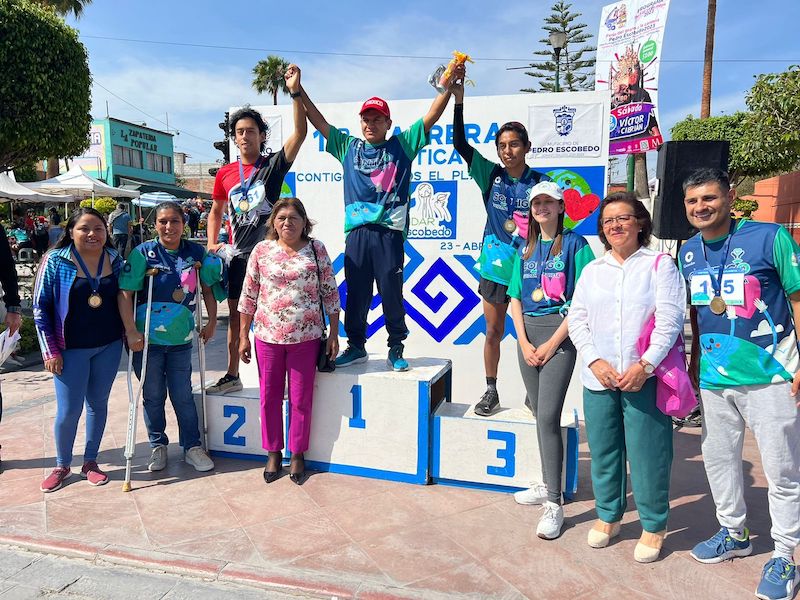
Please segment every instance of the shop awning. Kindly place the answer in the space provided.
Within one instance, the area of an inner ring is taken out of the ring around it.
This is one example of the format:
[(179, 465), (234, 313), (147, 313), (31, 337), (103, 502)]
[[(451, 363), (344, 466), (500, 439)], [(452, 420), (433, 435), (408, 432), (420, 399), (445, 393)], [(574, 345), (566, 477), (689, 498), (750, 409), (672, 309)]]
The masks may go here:
[(163, 191), (183, 199), (196, 198), (198, 197), (203, 199), (210, 200), (211, 194), (193, 191), (173, 184), (159, 183), (144, 181), (129, 177), (119, 177), (120, 188), (136, 191), (142, 193)]

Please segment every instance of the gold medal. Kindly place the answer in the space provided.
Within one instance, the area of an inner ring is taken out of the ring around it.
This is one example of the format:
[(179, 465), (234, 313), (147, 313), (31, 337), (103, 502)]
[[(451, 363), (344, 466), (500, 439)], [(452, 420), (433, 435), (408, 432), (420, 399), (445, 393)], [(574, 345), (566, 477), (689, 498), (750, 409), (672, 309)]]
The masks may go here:
[(88, 304), (91, 308), (95, 309), (99, 308), (102, 304), (102, 299), (99, 293), (93, 292), (88, 299)]
[(715, 296), (710, 302), (709, 307), (712, 312), (716, 315), (721, 315), (726, 312), (727, 305), (725, 301), (719, 296)]
[(515, 222), (513, 219), (509, 219), (504, 222), (504, 223), (503, 227), (506, 232), (510, 234), (513, 234), (517, 227)]
[(540, 288), (536, 288), (532, 293), (531, 297), (534, 302), (541, 302), (544, 298), (544, 293), (542, 289)]
[(173, 291), (172, 296), (173, 300), (178, 303), (181, 303), (184, 299), (186, 295), (183, 290), (182, 288), (178, 288)]
[(250, 208), (250, 204), (248, 200), (244, 199), (243, 199), (239, 201), (238, 207), (241, 212), (245, 212), (249, 211)]

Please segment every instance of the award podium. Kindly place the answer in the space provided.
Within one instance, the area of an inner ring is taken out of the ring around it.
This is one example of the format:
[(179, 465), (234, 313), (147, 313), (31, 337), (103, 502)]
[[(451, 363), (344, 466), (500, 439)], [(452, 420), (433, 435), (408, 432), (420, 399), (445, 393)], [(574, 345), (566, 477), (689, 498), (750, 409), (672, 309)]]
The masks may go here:
[[(434, 483), (482, 488), (509, 492), (528, 487), (532, 481), (542, 479), (535, 420), (527, 409), (502, 409), (490, 418), (474, 415), (473, 405), (454, 402), (452, 396), (452, 363), (447, 359), (409, 358), (410, 371), (394, 372), (388, 369), (384, 355), (375, 354), (365, 363), (316, 375), (309, 450), (305, 453), (306, 467), (312, 469), (423, 485)], [(240, 374), (244, 389), (223, 395), (206, 395), (207, 447), (212, 456), (244, 458), (266, 461), (267, 451), (261, 447), (260, 404), (257, 368), (254, 361), (248, 365), (242, 364)], [(563, 474), (565, 495), (571, 498), (577, 487), (578, 425), (576, 415), (562, 422), (565, 454)], [(284, 400), (284, 439), (288, 438), (289, 415), (288, 400)], [(291, 456), (286, 448), (284, 458)]]

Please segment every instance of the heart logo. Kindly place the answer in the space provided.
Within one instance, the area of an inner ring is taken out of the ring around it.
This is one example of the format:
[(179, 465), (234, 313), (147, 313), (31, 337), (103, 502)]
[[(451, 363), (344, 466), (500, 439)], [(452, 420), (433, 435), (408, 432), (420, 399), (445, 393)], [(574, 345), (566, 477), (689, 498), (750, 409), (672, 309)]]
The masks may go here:
[(561, 272), (551, 274), (547, 272), (541, 280), (543, 290), (548, 298), (555, 300), (565, 300), (566, 284), (566, 274)]
[(382, 169), (377, 169), (369, 175), (375, 187), (376, 192), (381, 193), (386, 193), (391, 192), (395, 184), (395, 176), (397, 169), (397, 165), (394, 163), (389, 163)]
[(574, 188), (564, 190), (563, 195), (566, 212), (570, 219), (576, 222), (581, 221), (587, 217), (599, 206), (600, 200), (599, 196), (592, 193), (584, 195)]
[(744, 277), (744, 306), (733, 306), (736, 317), (742, 317), (749, 320), (753, 315), (756, 309), (755, 300), (761, 297), (761, 289), (760, 282), (756, 276), (748, 275)]

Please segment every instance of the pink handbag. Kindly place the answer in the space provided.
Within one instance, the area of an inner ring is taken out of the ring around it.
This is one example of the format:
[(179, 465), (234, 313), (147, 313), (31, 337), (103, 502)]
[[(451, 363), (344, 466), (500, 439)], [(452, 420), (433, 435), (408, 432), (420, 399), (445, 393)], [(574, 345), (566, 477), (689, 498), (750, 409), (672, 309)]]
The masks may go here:
[[(686, 417), (697, 405), (697, 400), (694, 389), (688, 374), (682, 332), (678, 337), (666, 356), (656, 368), (654, 373), (657, 378), (657, 396), (656, 403), (659, 410), (666, 415), (674, 417)], [(641, 356), (649, 346), (652, 332), (655, 326), (655, 313), (646, 322), (637, 341), (637, 350)], [(656, 260), (655, 267), (657, 271), (659, 261), (667, 254), (662, 254)]]

